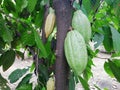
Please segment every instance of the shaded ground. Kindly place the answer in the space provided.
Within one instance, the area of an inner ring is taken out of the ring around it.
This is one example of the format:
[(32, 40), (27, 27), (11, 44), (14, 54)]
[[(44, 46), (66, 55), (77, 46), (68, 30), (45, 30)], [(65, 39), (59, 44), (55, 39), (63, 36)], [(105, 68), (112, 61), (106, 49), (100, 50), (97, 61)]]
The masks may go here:
[[(91, 90), (100, 90), (96, 88), (94, 87), (96, 86), (100, 88), (101, 88), (101, 90), (104, 90), (104, 88), (108, 88), (105, 90), (120, 90), (120, 82), (119, 84), (116, 80), (109, 77), (104, 70), (103, 66), (105, 61), (107, 60), (105, 59), (100, 59), (103, 58), (108, 58), (111, 56), (109, 55), (104, 53), (100, 53), (99, 52), (98, 57), (102, 57), (100, 58), (94, 58), (94, 61), (93, 59), (95, 66), (92, 67), (93, 76), (90, 80), (89, 82)], [(3, 77), (8, 78), (9, 74), (13, 71), (18, 68), (23, 68), (31, 65), (32, 64), (32, 60), (30, 59), (25, 60), (23, 61), (16, 59), (16, 60), (12, 66), (13, 67), (8, 68), (10, 69), (5, 72), (3, 72), (1, 66), (0, 69), (0, 73), (1, 73)], [(15, 90), (15, 88), (17, 84), (20, 80), (19, 81), (13, 84), (8, 83), (11, 88), (11, 90)], [(82, 89), (80, 84), (79, 83), (76, 87), (76, 90), (84, 90)], [(36, 76), (34, 74), (33, 77), (32, 82), (36, 83), (35, 82), (36, 80)]]
[[(14, 63), (7, 71), (3, 72), (2, 67), (0, 67), (0, 72), (4, 78), (8, 79), (8, 77), (12, 71), (13, 71), (19, 68), (21, 69), (25, 68), (29, 66), (31, 66), (32, 62), (32, 60), (30, 59), (22, 60), (22, 61), (18, 59), (16, 59)], [(15, 90), (15, 88), (22, 78), (16, 82), (12, 84), (9, 82), (9, 79), (8, 82), (9, 87), (10, 85), (11, 90)], [(36, 77), (37, 76), (33, 75), (34, 80), (31, 81), (34, 82), (36, 81)]]

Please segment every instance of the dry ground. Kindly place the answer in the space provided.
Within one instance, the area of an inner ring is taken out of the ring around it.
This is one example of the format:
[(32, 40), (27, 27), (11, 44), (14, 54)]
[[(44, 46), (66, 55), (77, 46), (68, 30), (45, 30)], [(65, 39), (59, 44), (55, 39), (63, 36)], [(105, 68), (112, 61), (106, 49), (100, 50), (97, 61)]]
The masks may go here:
[[(102, 89), (100, 90), (104, 90), (104, 88), (108, 88), (105, 90), (120, 90), (120, 82), (119, 84), (116, 80), (109, 77), (104, 70), (103, 66), (105, 61), (107, 60), (105, 59), (100, 59), (103, 58), (109, 58), (110, 56), (110, 55), (102, 53), (100, 53), (99, 52), (98, 57), (102, 57), (100, 58), (94, 58), (94, 61), (93, 59), (95, 66), (92, 67), (93, 76), (90, 80), (89, 82), (91, 90), (97, 90), (99, 89), (95, 88), (95, 85), (99, 87), (100, 88)], [(16, 69), (19, 68), (23, 68), (31, 65), (32, 64), (32, 60), (31, 59), (27, 59), (23, 61), (16, 59), (16, 60), (12, 66), (5, 72), (2, 71), (2, 67), (0, 67), (0, 73), (1, 73), (3, 77), (7, 79), (10, 73)], [(15, 90), (15, 88), (17, 84), (20, 80), (19, 81), (13, 84), (8, 83), (11, 88), (11, 90)], [(77, 84), (76, 86), (76, 90), (83, 90), (80, 84)], [(35, 83), (36, 83), (36, 77), (34, 74), (33, 77), (32, 82)]]

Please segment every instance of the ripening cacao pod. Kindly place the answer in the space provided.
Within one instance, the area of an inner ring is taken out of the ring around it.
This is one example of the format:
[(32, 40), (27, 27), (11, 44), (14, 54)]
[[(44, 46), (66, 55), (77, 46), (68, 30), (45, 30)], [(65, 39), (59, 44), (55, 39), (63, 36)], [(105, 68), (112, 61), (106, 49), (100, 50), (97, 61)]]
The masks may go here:
[(53, 78), (49, 78), (49, 80), (47, 82), (47, 90), (55, 90), (55, 82)]
[(48, 37), (51, 33), (53, 30), (55, 22), (55, 13), (53, 9), (51, 7), (49, 10), (49, 13), (46, 19), (45, 24), (45, 33), (47, 39)]
[(87, 56), (87, 51), (85, 41), (83, 37), (78, 31), (74, 30), (73, 30), (69, 32), (68, 31), (67, 37), (66, 35), (64, 46), (65, 54), (67, 61), (69, 65), (76, 74), (79, 75), (83, 72), (86, 67), (87, 63), (88, 55)]
[(87, 17), (81, 10), (76, 10), (78, 11), (75, 11), (73, 16), (72, 23), (72, 27), (80, 33), (81, 33), (81, 34), (84, 38), (86, 43), (88, 43), (90, 39), (91, 35), (91, 28), (90, 23)]

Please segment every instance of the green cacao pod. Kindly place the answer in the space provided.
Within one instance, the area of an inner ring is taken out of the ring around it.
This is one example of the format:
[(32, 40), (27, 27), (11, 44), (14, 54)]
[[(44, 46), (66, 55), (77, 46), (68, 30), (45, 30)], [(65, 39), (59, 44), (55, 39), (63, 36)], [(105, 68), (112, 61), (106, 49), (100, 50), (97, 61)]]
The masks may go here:
[(80, 33), (81, 33), (81, 34), (84, 38), (86, 43), (88, 43), (90, 39), (91, 35), (91, 28), (90, 23), (87, 17), (81, 10), (76, 10), (78, 11), (75, 11), (73, 16), (72, 23), (72, 27)]
[(73, 30), (69, 32), (68, 31), (67, 37), (66, 35), (64, 46), (65, 54), (67, 61), (69, 65), (76, 74), (80, 75), (84, 70), (86, 68), (88, 56), (87, 53), (86, 45), (83, 37), (78, 31), (74, 30)]

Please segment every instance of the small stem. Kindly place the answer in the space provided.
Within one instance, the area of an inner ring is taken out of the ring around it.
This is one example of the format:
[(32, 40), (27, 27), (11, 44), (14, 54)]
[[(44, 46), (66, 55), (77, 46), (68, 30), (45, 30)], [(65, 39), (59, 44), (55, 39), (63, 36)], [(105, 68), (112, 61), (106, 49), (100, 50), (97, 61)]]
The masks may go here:
[(91, 26), (94, 24), (92, 23), (96, 21), (95, 17), (98, 11), (102, 4), (104, 0), (101, 0), (100, 3), (100, 5), (96, 8), (93, 18), (93, 22), (92, 20)]
[(96, 56), (96, 58), (105, 59), (109, 59), (111, 58), (107, 58)]

